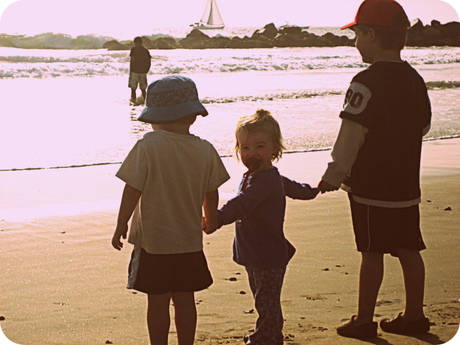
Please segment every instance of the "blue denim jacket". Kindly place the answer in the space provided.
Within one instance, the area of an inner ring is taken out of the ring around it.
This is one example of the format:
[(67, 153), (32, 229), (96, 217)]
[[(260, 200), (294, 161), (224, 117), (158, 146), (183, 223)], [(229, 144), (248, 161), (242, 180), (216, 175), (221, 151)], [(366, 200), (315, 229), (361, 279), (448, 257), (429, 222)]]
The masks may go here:
[(283, 227), (286, 203), (285, 196), (295, 199), (307, 200), (315, 198), (318, 193), (317, 188), (312, 188), (307, 184), (302, 184), (288, 179), (280, 175), (276, 167), (252, 174), (245, 173), (241, 182), (238, 195), (226, 203), (218, 212), (219, 226), (236, 222), (235, 226), (236, 230), (233, 246), (233, 260), (240, 265), (258, 267), (281, 267), (286, 265), (295, 253), (295, 248), (284, 236)]

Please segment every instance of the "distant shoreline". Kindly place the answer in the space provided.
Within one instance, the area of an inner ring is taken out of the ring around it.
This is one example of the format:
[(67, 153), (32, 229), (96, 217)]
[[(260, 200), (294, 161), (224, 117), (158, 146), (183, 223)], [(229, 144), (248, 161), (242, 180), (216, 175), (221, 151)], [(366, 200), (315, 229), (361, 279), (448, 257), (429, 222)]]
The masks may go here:
[[(208, 49), (231, 48), (240, 49), (286, 47), (325, 47), (350, 46), (354, 45), (354, 40), (347, 35), (339, 35), (329, 32), (319, 35), (312, 32), (309, 27), (284, 25), (278, 28), (272, 22), (243, 37), (236, 35), (230, 37), (214, 32), (201, 31), (193, 28), (185, 37), (174, 37), (170, 35), (160, 33), (142, 36), (148, 49)], [(44, 33), (32, 36), (0, 34), (0, 47), (6, 47), (28, 49), (96, 49), (119, 50), (129, 50), (133, 45), (131, 40), (117, 40), (109, 36), (81, 35), (74, 37), (66, 34), (52, 33)], [(408, 31), (408, 37), (407, 46), (414, 47), (445, 46), (460, 47), (460, 22), (454, 22), (442, 24), (436, 20), (431, 21), (431, 24), (425, 25), (418, 19)]]

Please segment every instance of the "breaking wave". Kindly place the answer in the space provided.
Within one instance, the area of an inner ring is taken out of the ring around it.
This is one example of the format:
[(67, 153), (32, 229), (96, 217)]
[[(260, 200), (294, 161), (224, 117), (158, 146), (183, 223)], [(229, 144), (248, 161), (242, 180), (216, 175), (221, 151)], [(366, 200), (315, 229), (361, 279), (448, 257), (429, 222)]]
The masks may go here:
[(267, 101), (289, 99), (299, 99), (317, 97), (336, 95), (340, 95), (344, 93), (343, 91), (339, 90), (329, 90), (325, 91), (301, 91), (285, 93), (273, 94), (262, 95), (240, 96), (231, 97), (211, 98), (204, 98), (200, 101), (205, 104), (228, 103), (240, 102), (263, 101)]
[(460, 81), (430, 81), (426, 83), (427, 87), (429, 90), (444, 89), (460, 88)]

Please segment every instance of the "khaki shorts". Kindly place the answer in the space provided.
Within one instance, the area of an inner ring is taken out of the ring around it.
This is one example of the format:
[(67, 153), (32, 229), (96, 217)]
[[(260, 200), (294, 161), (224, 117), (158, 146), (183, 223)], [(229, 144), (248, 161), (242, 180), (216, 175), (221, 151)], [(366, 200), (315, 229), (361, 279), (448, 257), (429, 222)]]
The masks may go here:
[(147, 89), (147, 74), (145, 73), (139, 73), (131, 72), (129, 76), (129, 78), (128, 87), (132, 89), (137, 89), (138, 84), (140, 89), (145, 90)]

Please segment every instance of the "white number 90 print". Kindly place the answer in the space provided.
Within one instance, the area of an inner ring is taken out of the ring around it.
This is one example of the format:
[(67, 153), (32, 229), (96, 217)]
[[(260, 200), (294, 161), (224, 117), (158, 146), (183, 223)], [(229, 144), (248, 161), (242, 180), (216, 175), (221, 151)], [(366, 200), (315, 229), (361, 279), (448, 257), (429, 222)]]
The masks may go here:
[(356, 82), (352, 82), (346, 94), (343, 111), (351, 114), (356, 115), (360, 114), (366, 109), (368, 102), (372, 96), (370, 90), (364, 85), (360, 83)]

